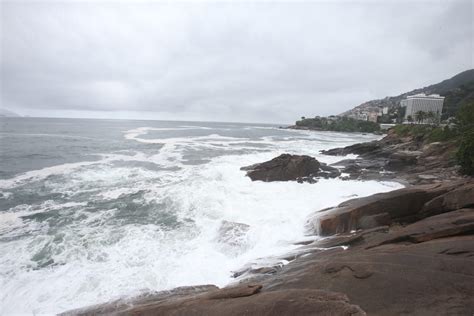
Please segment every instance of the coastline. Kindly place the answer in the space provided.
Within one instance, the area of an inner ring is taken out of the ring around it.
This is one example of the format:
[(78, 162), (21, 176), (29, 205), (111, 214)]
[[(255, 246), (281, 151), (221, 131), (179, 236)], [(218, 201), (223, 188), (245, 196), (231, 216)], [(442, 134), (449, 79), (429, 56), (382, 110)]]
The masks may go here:
[[(474, 281), (474, 182), (472, 178), (458, 176), (453, 162), (438, 155), (447, 148), (435, 144), (435, 150), (414, 145), (413, 139), (401, 139), (389, 134), (382, 140), (329, 150), (325, 154), (334, 155), (359, 154), (358, 158), (333, 164), (343, 167), (348, 179), (371, 180), (388, 180), (408, 184), (406, 188), (346, 201), (333, 208), (315, 211), (308, 219), (307, 229), (313, 235), (322, 237), (300, 243), (301, 247), (284, 258), (290, 264), (255, 269), (245, 268), (236, 275), (240, 277), (236, 283), (220, 289), (212, 285), (177, 288), (173, 290), (147, 294), (139, 297), (107, 303), (67, 312), (62, 315), (119, 314), (147, 315), (151, 314), (196, 315), (286, 314), (357, 315), (373, 314), (380, 315), (454, 313), (470, 315), (474, 309), (474, 290), (469, 285)], [(439, 157), (435, 163), (426, 164), (430, 157)], [(380, 170), (391, 170), (381, 175)], [(430, 279), (430, 285), (426, 286), (426, 279)]]

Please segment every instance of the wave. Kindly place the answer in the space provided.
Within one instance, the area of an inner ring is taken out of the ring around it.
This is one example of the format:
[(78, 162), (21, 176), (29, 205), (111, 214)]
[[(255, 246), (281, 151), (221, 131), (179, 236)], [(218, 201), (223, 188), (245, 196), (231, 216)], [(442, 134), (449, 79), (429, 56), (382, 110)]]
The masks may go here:
[[(234, 281), (232, 274), (247, 264), (257, 267), (295, 249), (295, 242), (306, 239), (304, 224), (310, 212), (337, 204), (350, 197), (358, 197), (395, 189), (401, 186), (395, 183), (370, 181), (362, 182), (335, 179), (321, 180), (315, 184), (288, 182), (252, 182), (239, 167), (270, 159), (283, 152), (313, 155), (325, 163), (341, 157), (320, 156), (318, 151), (335, 145), (324, 140), (330, 136), (313, 134), (295, 136), (281, 135), (263, 136), (258, 138), (230, 137), (210, 133), (209, 135), (165, 139), (164, 146), (145, 152), (136, 147), (127, 154), (102, 154), (98, 161), (64, 164), (28, 172), (0, 182), (0, 188), (5, 190), (4, 198), (12, 199), (34, 192), (54, 197), (45, 201), (17, 205), (0, 213), (0, 252), (15, 255), (0, 257), (2, 314), (35, 313), (55, 313), (124, 296), (133, 296), (144, 292), (170, 289), (178, 286), (214, 283), (220, 287)], [(125, 139), (141, 142), (151, 141), (162, 142), (163, 138), (150, 140), (139, 137), (157, 128), (141, 127), (124, 132)], [(208, 161), (198, 165), (186, 164), (186, 156), (196, 151)], [(354, 142), (355, 137), (336, 135), (342, 146)], [(147, 164), (153, 164), (157, 168), (149, 168)]]

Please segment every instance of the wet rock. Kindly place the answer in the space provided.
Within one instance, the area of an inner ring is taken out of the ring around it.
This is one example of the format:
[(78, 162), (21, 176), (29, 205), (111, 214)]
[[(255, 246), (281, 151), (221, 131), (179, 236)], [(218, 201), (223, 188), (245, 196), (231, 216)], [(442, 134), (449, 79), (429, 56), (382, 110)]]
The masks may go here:
[(206, 298), (211, 299), (225, 299), (243, 297), (249, 296), (253, 295), (257, 293), (262, 289), (262, 285), (258, 284), (247, 284), (249, 285), (244, 285), (232, 287), (224, 288), (220, 290), (212, 292), (205, 296)]
[(351, 303), (357, 305), (370, 315), (471, 315), (474, 310), (474, 289), (471, 284), (474, 273), (474, 235), (436, 239), (420, 243), (405, 243), (387, 244), (366, 250), (363, 244), (353, 246), (345, 250), (319, 252), (313, 256), (304, 257), (286, 266), (275, 275), (269, 277), (262, 282), (265, 290), (283, 290), (288, 288), (307, 289), (319, 289), (345, 293), (351, 299)]
[(387, 161), (386, 168), (389, 170), (394, 171), (402, 169), (416, 164), (418, 159), (418, 157), (423, 153), (420, 151), (408, 151), (404, 150), (402, 151), (398, 151), (394, 152), (389, 155), (388, 156), (389, 159)]
[(336, 168), (323, 163), (320, 163), (320, 170), (318, 173), (318, 177), (321, 177), (326, 179), (331, 178), (335, 178), (340, 176), (341, 174), (340, 170)]
[(343, 269), (347, 269), (351, 271), (352, 275), (356, 278), (361, 279), (365, 279), (369, 277), (373, 274), (373, 272), (366, 269), (368, 268), (363, 265), (353, 264), (347, 264), (335, 262), (331, 262), (326, 265), (324, 269), (324, 273), (337, 273), (343, 270)]
[(336, 207), (317, 212), (310, 216), (307, 223), (307, 228), (317, 234), (324, 236), (342, 233), (346, 233), (354, 230), (371, 228), (383, 225), (389, 225), (394, 222), (409, 223), (416, 221), (421, 217), (420, 212), (426, 203), (434, 198), (463, 185), (463, 181), (449, 185), (417, 186), (396, 190), (390, 192), (377, 194), (367, 197), (349, 200), (340, 204)]
[(389, 226), (381, 226), (370, 229), (362, 230), (352, 233), (345, 234), (341, 234), (330, 236), (317, 240), (307, 246), (314, 247), (329, 248), (341, 246), (352, 246), (363, 243), (368, 236), (370, 236), (387, 233), (389, 229)]
[(315, 177), (333, 178), (340, 175), (339, 169), (328, 166), (319, 162), (315, 158), (304, 155), (297, 155), (283, 154), (269, 161), (241, 168), (241, 170), (247, 171), (247, 176), (249, 176), (252, 181), (263, 181), (267, 182), (274, 181), (289, 181), (293, 180), (303, 182), (311, 182)]
[[(308, 289), (292, 289), (261, 292), (263, 285), (255, 284), (243, 284), (235, 287), (211, 290), (207, 293), (176, 298), (170, 298), (165, 301), (148, 302), (144, 304), (135, 302), (121, 309), (109, 309), (107, 314), (116, 315), (208, 315), (292, 315), (333, 315), (362, 316), (367, 314), (359, 306), (351, 304), (347, 296), (341, 293), (326, 290)], [(81, 313), (74, 311), (67, 313), (67, 315), (97, 315), (104, 310), (90, 309)]]
[(342, 148), (338, 148), (327, 150), (325, 150), (321, 151), (322, 154), (336, 156), (342, 156), (350, 154), (355, 154), (359, 155), (369, 153), (373, 153), (377, 151), (381, 150), (382, 147), (380, 143), (379, 143), (375, 141), (372, 142), (360, 143), (349, 146)]
[[(396, 134), (394, 130), (390, 130), (387, 136), (380, 140), (348, 146), (343, 148), (338, 148), (322, 151), (323, 154), (340, 156), (351, 154), (357, 154), (359, 157), (355, 159), (351, 159), (335, 163), (334, 165), (346, 164), (345, 173), (349, 173), (348, 179), (360, 179), (367, 180), (378, 179), (382, 180), (387, 179), (397, 179), (402, 178), (407, 182), (411, 184), (423, 184), (434, 183), (459, 178), (458, 170), (454, 156), (457, 146), (455, 141), (428, 143), (424, 137), (412, 136), (402, 137)], [(367, 164), (370, 167), (362, 167)], [(429, 176), (436, 175), (436, 177)]]
[[(474, 274), (474, 207), (457, 208), (472, 203), (472, 178), (442, 184), (418, 186), (347, 201), (335, 208), (331, 208), (315, 213), (315, 217), (309, 224), (313, 230), (320, 220), (326, 221), (325, 232), (329, 234), (344, 232), (314, 241), (295, 250), (295, 254), (287, 254), (289, 263), (273, 266), (248, 267), (241, 270), (239, 285), (221, 289), (214, 286), (190, 287), (105, 304), (86, 309), (71, 311), (67, 315), (94, 315), (98, 314), (133, 315), (365, 315), (366, 311), (369, 315), (471, 315), (474, 311), (474, 289), (472, 285)], [(227, 222), (224, 227), (234, 228), (244, 224)], [(386, 226), (369, 227), (387, 222)], [(348, 231), (360, 227), (355, 233)]]
[(382, 236), (366, 247), (371, 248), (389, 243), (408, 242), (419, 243), (429, 241), (435, 239), (474, 233), (474, 209), (462, 209), (438, 215), (426, 218), (385, 236)]
[(391, 224), (392, 220), (389, 214), (385, 212), (373, 215), (362, 216), (359, 221), (359, 228), (362, 229), (369, 229), (375, 227), (383, 226)]
[(470, 184), (467, 184), (448, 192), (433, 199), (429, 201), (424, 205), (420, 215), (422, 218), (458, 209), (463, 208), (470, 207), (474, 207), (474, 183)]
[(158, 304), (168, 300), (174, 300), (186, 297), (192, 297), (219, 290), (218, 286), (212, 285), (199, 285), (197, 286), (188, 286), (178, 287), (167, 291), (151, 292), (145, 293), (141, 295), (129, 298), (120, 299), (110, 302), (67, 311), (58, 315), (63, 316), (76, 316), (80, 315), (82, 316), (105, 315), (125, 315), (131, 306), (145, 306), (149, 304)]

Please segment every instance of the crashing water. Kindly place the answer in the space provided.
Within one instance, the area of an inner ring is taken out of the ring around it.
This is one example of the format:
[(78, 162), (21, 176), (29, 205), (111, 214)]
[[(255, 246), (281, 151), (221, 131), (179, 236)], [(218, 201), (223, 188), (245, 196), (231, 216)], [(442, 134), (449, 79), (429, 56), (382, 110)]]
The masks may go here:
[(10, 118), (0, 120), (0, 299), (0, 314), (49, 314), (154, 290), (163, 290), (185, 285), (212, 284), (222, 286), (232, 281), (232, 272), (247, 264), (295, 249), (294, 242), (305, 238), (304, 224), (307, 216), (313, 211), (337, 204), (351, 197), (368, 195), (400, 188), (400, 184), (374, 181), (343, 181), (339, 179), (324, 179), (315, 184), (288, 182), (251, 182), (240, 167), (271, 159), (282, 153), (307, 154), (327, 163), (334, 163), (342, 158), (319, 155), (320, 150), (376, 139), (374, 135), (284, 130), (274, 126), (226, 123)]

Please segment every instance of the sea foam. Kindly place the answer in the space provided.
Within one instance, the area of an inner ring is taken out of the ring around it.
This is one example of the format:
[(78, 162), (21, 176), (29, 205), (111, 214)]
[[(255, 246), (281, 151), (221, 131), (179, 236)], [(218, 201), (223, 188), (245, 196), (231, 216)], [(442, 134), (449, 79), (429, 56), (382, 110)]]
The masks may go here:
[[(293, 251), (297, 246), (293, 243), (306, 239), (304, 225), (308, 215), (317, 210), (337, 204), (350, 197), (359, 197), (400, 188), (397, 183), (370, 181), (343, 181), (339, 179), (323, 179), (314, 184), (290, 182), (252, 182), (239, 167), (267, 160), (285, 152), (312, 155), (324, 162), (333, 162), (339, 158), (320, 155), (319, 150), (353, 143), (358, 139), (353, 136), (335, 133), (319, 133), (295, 132), (288, 136), (269, 136), (258, 138), (232, 137), (217, 135), (214, 130), (208, 135), (149, 140), (141, 137), (149, 131), (158, 130), (145, 127), (126, 131), (123, 136), (129, 141), (144, 143), (165, 143), (164, 147), (145, 153), (137, 150), (131, 155), (103, 153), (99, 161), (65, 164), (29, 172), (0, 182), (0, 188), (15, 196), (17, 190), (47, 190), (54, 198), (35, 204), (21, 204), (5, 211), (0, 217), (0, 251), (5, 255), (0, 258), (1, 294), (1, 314), (35, 313), (50, 314), (126, 296), (132, 296), (148, 291), (157, 291), (185, 285), (212, 284), (223, 286), (233, 281), (232, 273), (246, 265), (263, 266), (272, 262), (277, 255)], [(184, 157), (191, 151), (209, 152), (217, 148), (220, 155), (208, 155), (206, 164), (187, 164)], [(222, 244), (221, 227), (225, 221), (246, 227), (235, 234), (235, 241), (226, 239), (227, 245)], [(156, 164), (156, 168), (146, 168), (139, 164), (144, 162)], [(259, 144), (260, 148), (248, 146), (248, 142)], [(371, 136), (360, 136), (368, 140)], [(288, 264), (280, 259), (280, 264)], [(181, 126), (186, 129), (195, 127)]]

